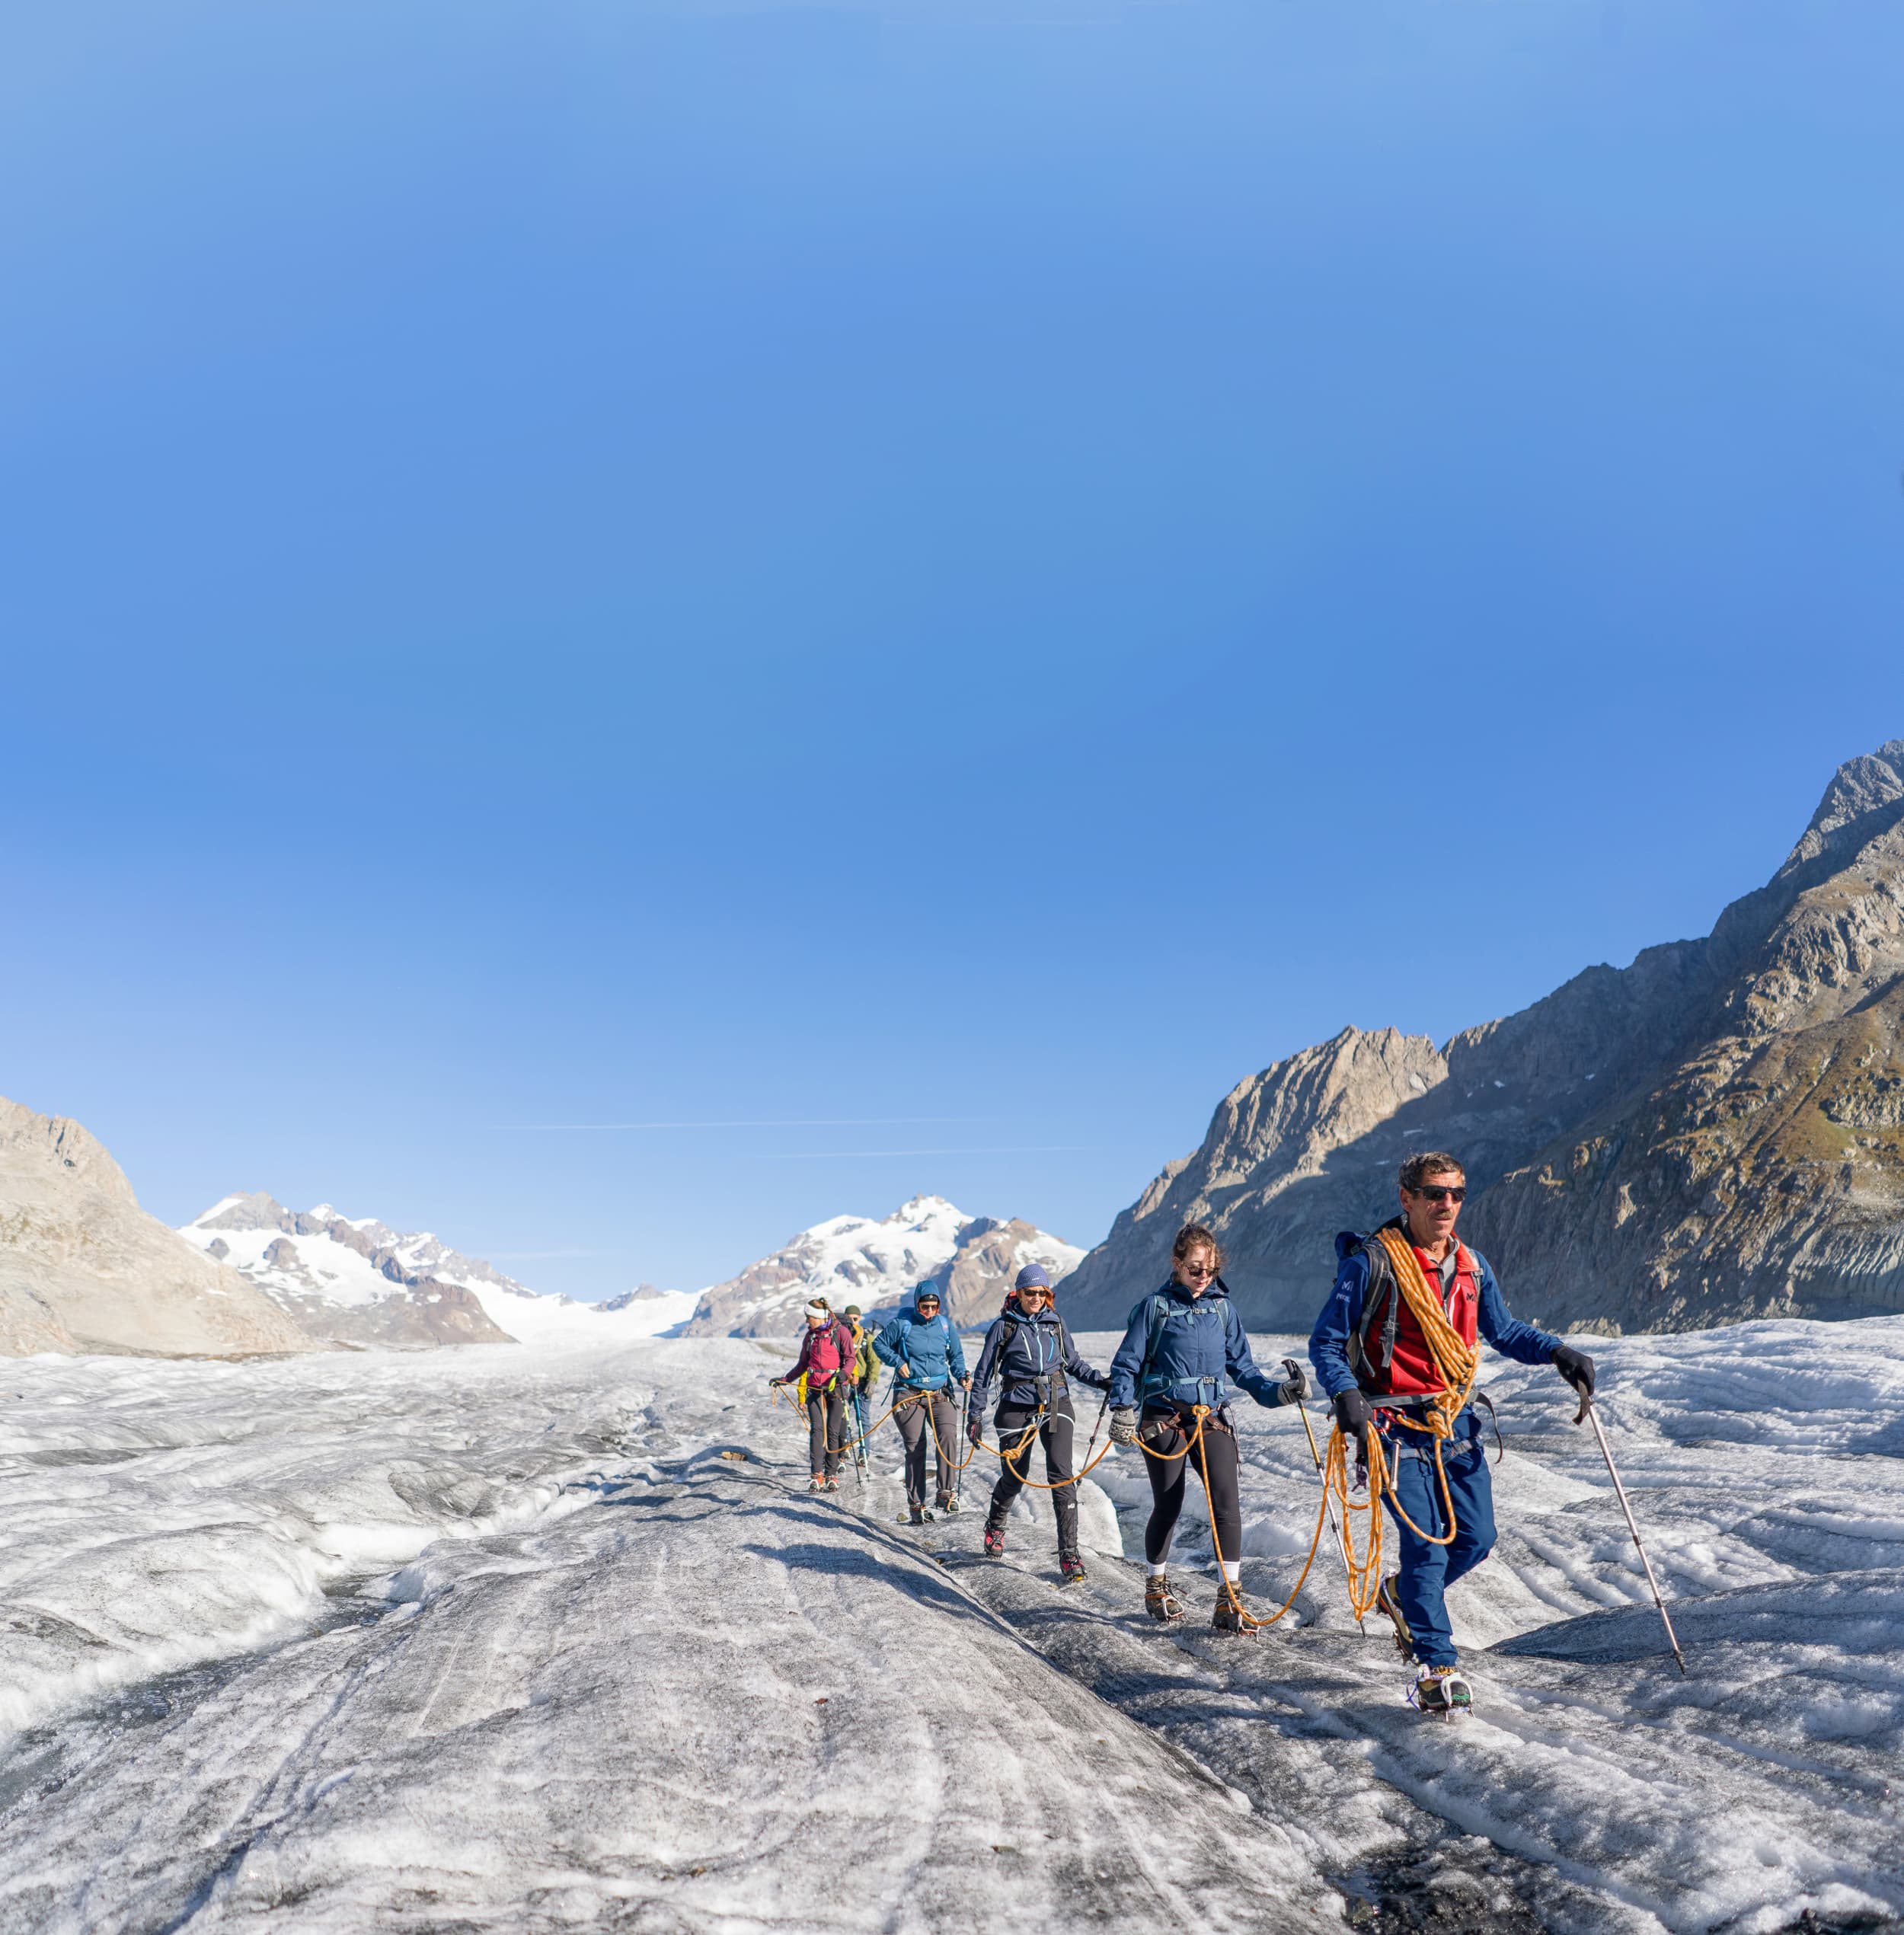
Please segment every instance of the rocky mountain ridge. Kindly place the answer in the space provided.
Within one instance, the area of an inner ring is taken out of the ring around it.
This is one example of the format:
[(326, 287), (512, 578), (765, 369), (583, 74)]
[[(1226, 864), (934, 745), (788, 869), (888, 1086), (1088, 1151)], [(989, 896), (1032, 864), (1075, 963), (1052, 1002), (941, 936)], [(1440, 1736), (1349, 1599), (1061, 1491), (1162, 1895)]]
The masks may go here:
[(1021, 1219), (972, 1218), (942, 1196), (921, 1195), (880, 1221), (848, 1215), (830, 1218), (799, 1233), (780, 1250), (705, 1292), (682, 1334), (783, 1336), (798, 1330), (800, 1305), (817, 1295), (839, 1308), (855, 1302), (867, 1312), (895, 1310), (916, 1283), (929, 1277), (939, 1284), (947, 1314), (961, 1327), (987, 1320), (996, 1313), (1008, 1284), (1025, 1263), (1040, 1262), (1056, 1282), (1075, 1268), (1084, 1253)]
[(1688, 1328), (1761, 1315), (1845, 1317), (1904, 1308), (1904, 739), (1841, 767), (1798, 843), (1768, 884), (1726, 908), (1709, 937), (1647, 949), (1628, 968), (1592, 967), (1520, 1014), (1463, 1031), (1443, 1046), (1389, 1029), (1343, 1033), (1244, 1080), (1219, 1105), (1200, 1148), (1168, 1166), (1078, 1268), (1065, 1301), (1075, 1323), (1119, 1324), (1134, 1299), (1168, 1276), (1170, 1241), (1185, 1220), (1211, 1222), (1229, 1252), (1225, 1273), (1249, 1320), (1263, 1327), (1307, 1327), (1327, 1290), (1337, 1230), (1369, 1228), (1393, 1209), (1394, 1170), (1409, 1149), (1446, 1147), (1464, 1157), (1473, 1193), (1463, 1232), (1490, 1254), (1519, 1311), (1548, 1324), (1608, 1330)]
[(240, 1355), (309, 1349), (311, 1343), (289, 1318), (236, 1272), (195, 1250), (139, 1206), (127, 1178), (104, 1147), (78, 1123), (0, 1099), (0, 1355), (24, 1355), (41, 1351), (176, 1355)]

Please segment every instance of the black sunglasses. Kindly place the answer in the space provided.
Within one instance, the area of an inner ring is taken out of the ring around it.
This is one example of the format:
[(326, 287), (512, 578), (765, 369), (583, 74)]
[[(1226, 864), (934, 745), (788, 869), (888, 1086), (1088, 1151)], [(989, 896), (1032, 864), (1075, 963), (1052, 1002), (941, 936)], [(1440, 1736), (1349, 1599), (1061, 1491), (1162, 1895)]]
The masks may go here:
[(1424, 1185), (1412, 1193), (1430, 1202), (1437, 1202), (1447, 1199), (1458, 1204), (1464, 1202), (1467, 1192), (1465, 1186)]

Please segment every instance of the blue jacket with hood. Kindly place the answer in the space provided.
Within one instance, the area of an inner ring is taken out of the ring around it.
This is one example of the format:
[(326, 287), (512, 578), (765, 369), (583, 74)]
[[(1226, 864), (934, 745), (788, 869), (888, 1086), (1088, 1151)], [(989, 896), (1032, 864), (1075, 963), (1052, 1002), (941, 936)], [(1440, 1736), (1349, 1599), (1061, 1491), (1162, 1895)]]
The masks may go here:
[[(1165, 1407), (1180, 1404), (1220, 1405), (1228, 1396), (1225, 1378), (1267, 1407), (1282, 1403), (1278, 1384), (1255, 1366), (1242, 1322), (1221, 1279), (1196, 1297), (1174, 1279), (1133, 1308), (1110, 1368), (1110, 1403), (1119, 1410), (1143, 1403)], [(1146, 1374), (1143, 1364), (1154, 1324), (1157, 1330), (1156, 1347)]]
[(1105, 1389), (1110, 1380), (1079, 1358), (1068, 1331), (1056, 1311), (1048, 1307), (1035, 1315), (1022, 1310), (1009, 1311), (995, 1320), (988, 1330), (974, 1375), (971, 1406), (975, 1413), (984, 1409), (994, 1378), (998, 1384), (1001, 1403), (1030, 1409), (1040, 1403), (1040, 1382), (1048, 1386), (1049, 1400), (1054, 1405), (1065, 1397), (1066, 1378), (1094, 1388)]
[[(900, 1392), (944, 1389), (954, 1379), (963, 1380), (966, 1375), (966, 1365), (957, 1330), (942, 1310), (929, 1319), (922, 1318), (916, 1310), (917, 1290), (913, 1309), (902, 1311), (874, 1340), (874, 1353), (885, 1363), (901, 1370), (895, 1388)], [(918, 1288), (938, 1293), (936, 1285), (922, 1285)]]

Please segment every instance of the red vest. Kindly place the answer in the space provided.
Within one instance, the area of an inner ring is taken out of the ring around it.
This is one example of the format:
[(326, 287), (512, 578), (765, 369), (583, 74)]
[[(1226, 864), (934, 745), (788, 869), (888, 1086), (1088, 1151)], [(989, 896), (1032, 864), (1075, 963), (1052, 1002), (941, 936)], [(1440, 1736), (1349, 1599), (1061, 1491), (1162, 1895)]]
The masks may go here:
[[(1383, 1272), (1384, 1285), (1378, 1288), (1372, 1279), (1365, 1304), (1360, 1335), (1363, 1359), (1372, 1392), (1376, 1395), (1433, 1394), (1446, 1387), (1422, 1330), (1394, 1281), (1391, 1266)], [(1477, 1346), (1480, 1272), (1472, 1253), (1458, 1243), (1455, 1270), (1443, 1303), (1452, 1327), (1471, 1350)], [(1431, 1292), (1440, 1291), (1439, 1267), (1420, 1248), (1414, 1252)], [(1386, 1336), (1392, 1320), (1392, 1348), (1387, 1348)], [(1371, 1249), (1380, 1247), (1371, 1238)]]

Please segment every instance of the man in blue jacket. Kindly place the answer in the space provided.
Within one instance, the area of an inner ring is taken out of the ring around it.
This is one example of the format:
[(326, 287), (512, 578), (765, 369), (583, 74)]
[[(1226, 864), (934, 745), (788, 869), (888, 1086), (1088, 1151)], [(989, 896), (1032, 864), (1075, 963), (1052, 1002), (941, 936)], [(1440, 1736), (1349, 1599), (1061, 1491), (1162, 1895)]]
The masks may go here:
[(1049, 1275), (1035, 1263), (1018, 1272), (1008, 1308), (989, 1328), (971, 1387), (969, 1432), (974, 1447), (982, 1441), (984, 1412), (995, 1378), (1000, 1390), (995, 1426), (1004, 1463), (992, 1493), (983, 1543), (987, 1556), (1002, 1557), (1005, 1548), (1004, 1528), (1011, 1505), (1021, 1492), (1033, 1445), (1041, 1441), (1056, 1520), (1060, 1572), (1065, 1584), (1081, 1583), (1086, 1576), (1078, 1550), (1076, 1487), (1071, 1480), (1075, 1419), (1066, 1379), (1103, 1390), (1110, 1380), (1079, 1358), (1062, 1318), (1056, 1314)]
[(902, 1312), (874, 1341), (876, 1355), (896, 1370), (894, 1417), (905, 1443), (909, 1523), (917, 1526), (929, 1521), (933, 1515), (925, 1509), (926, 1446), (928, 1432), (936, 1448), (937, 1507), (942, 1511), (956, 1511), (956, 1467), (951, 1454), (958, 1441), (957, 1412), (950, 1394), (955, 1382), (968, 1386), (970, 1382), (958, 1332), (942, 1312), (937, 1285), (928, 1281), (916, 1286), (912, 1310)]
[(1400, 1571), (1380, 1582), (1376, 1604), (1393, 1621), (1399, 1651), (1420, 1664), (1415, 1703), (1424, 1710), (1446, 1713), (1471, 1707), (1471, 1688), (1460, 1672), (1444, 1598), (1445, 1589), (1487, 1558), (1496, 1538), (1490, 1483), (1479, 1419), (1471, 1402), (1454, 1418), (1452, 1439), (1436, 1443), (1425, 1415), (1449, 1387), (1442, 1366), (1397, 1281), (1411, 1253), (1426, 1292), (1438, 1301), (1451, 1328), (1471, 1354), (1481, 1337), (1510, 1359), (1530, 1365), (1551, 1363), (1574, 1388), (1590, 1397), (1596, 1381), (1592, 1359), (1509, 1314), (1490, 1266), (1454, 1235), (1467, 1188), (1458, 1159), (1436, 1152), (1410, 1155), (1399, 1172), (1401, 1213), (1366, 1239), (1349, 1232), (1337, 1237), (1338, 1273), (1310, 1340), (1309, 1357), (1345, 1435), (1360, 1445), (1370, 1428), (1378, 1432), (1395, 1496), (1388, 1502), (1400, 1548)]
[[(1110, 1368), (1111, 1439), (1120, 1445), (1142, 1444), (1153, 1493), (1153, 1510), (1145, 1531), (1146, 1611), (1159, 1622), (1180, 1622), (1184, 1611), (1168, 1585), (1168, 1556), (1185, 1495), (1186, 1471), (1194, 1463), (1205, 1484), (1222, 1566), (1212, 1625), (1220, 1630), (1251, 1633), (1256, 1627), (1238, 1590), (1241, 1554), (1240, 1458), (1227, 1400), (1232, 1383), (1267, 1407), (1299, 1402), (1307, 1394), (1307, 1381), (1294, 1359), (1285, 1360), (1288, 1377), (1275, 1383), (1255, 1366), (1244, 1327), (1220, 1276), (1221, 1253), (1209, 1229), (1196, 1224), (1184, 1226), (1174, 1241), (1173, 1279), (1134, 1308)], [(1193, 1408), (1206, 1407), (1202, 1437), (1193, 1451)]]

